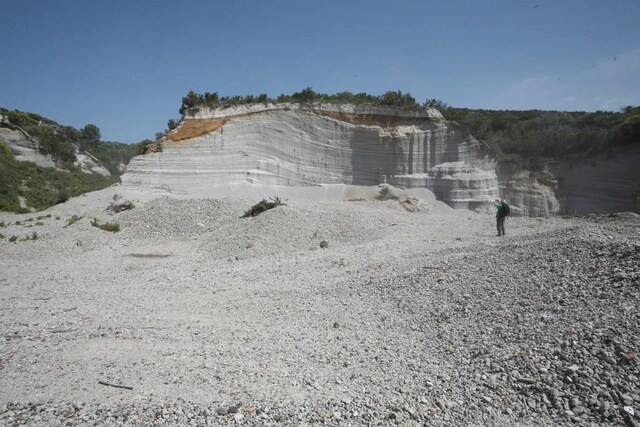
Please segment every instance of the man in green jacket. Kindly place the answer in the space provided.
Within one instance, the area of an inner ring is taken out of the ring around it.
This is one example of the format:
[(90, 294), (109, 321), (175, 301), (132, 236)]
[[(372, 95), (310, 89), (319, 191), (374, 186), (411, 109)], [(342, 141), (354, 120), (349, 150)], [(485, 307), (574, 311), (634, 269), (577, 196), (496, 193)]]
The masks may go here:
[(496, 206), (497, 211), (496, 215), (498, 235), (496, 236), (505, 236), (505, 220), (508, 215), (509, 217), (510, 208), (506, 201), (499, 199), (495, 199), (494, 205)]

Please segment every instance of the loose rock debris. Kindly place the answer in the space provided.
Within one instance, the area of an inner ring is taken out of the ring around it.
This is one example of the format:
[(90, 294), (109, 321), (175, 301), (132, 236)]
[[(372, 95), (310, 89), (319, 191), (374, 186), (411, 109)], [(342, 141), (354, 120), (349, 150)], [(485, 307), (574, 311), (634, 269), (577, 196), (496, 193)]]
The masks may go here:
[[(97, 214), (76, 208), (60, 214), (64, 220), (41, 231), (42, 238), (26, 246), (0, 242), (3, 280), (10, 283), (0, 294), (0, 425), (305, 425), (555, 425), (635, 425), (638, 421), (640, 322), (640, 232), (635, 222), (614, 218), (605, 220), (510, 218), (505, 239), (493, 238), (495, 219), (489, 215), (422, 212), (410, 213), (393, 203), (331, 204), (295, 202), (254, 222), (238, 218), (247, 201), (161, 199), (142, 204), (118, 217), (125, 226), (120, 234), (97, 233), (86, 220), (63, 230), (64, 221), (75, 214), (92, 218)], [(94, 384), (99, 377), (121, 386), (119, 378), (135, 379), (135, 398)], [(172, 253), (171, 258), (141, 260), (127, 254), (155, 254)], [(317, 250), (321, 239), (331, 242), (331, 250)], [(59, 311), (73, 304), (81, 309), (64, 315)], [(73, 244), (82, 237), (83, 247)]]

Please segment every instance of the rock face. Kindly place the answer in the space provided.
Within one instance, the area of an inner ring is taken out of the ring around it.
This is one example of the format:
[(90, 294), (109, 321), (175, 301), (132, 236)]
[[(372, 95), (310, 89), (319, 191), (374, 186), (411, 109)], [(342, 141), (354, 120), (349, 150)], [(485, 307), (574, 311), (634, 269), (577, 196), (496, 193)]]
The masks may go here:
[(547, 172), (538, 173), (534, 174), (529, 171), (504, 165), (500, 165), (496, 170), (497, 172), (501, 198), (506, 199), (512, 208), (512, 215), (519, 216), (548, 216), (557, 214), (560, 209), (560, 205), (555, 193), (558, 191), (558, 183), (554, 176)]
[(487, 209), (494, 197), (499, 197), (494, 160), (490, 152), (463, 128), (455, 123), (444, 120), (437, 110), (405, 111), (384, 107), (327, 104), (311, 104), (257, 104), (213, 110), (201, 109), (186, 120), (162, 142), (163, 151), (133, 158), (122, 178), (123, 185), (133, 189), (161, 190), (176, 194), (205, 194), (212, 188), (219, 185), (245, 183), (292, 186), (315, 186), (331, 184), (370, 185), (388, 183), (398, 187), (430, 189), (441, 200), (456, 208)]
[(497, 174), (501, 197), (507, 200), (514, 209), (514, 214), (530, 216), (546, 216), (558, 214), (575, 215), (632, 211), (640, 214), (640, 147), (614, 148), (607, 152), (569, 162), (557, 162), (548, 166), (544, 172), (535, 173), (502, 165), (497, 168)]
[(640, 145), (633, 147), (613, 149), (593, 157), (572, 162), (556, 165), (552, 169), (559, 182), (558, 196), (560, 213), (569, 215), (592, 213), (604, 213), (630, 211), (640, 213)]
[[(12, 125), (0, 115), (0, 140), (5, 141), (15, 157), (19, 161), (27, 161), (32, 162), (41, 167), (56, 167), (55, 163), (52, 159), (50, 155), (44, 155), (39, 152), (38, 140), (19, 127)], [(80, 170), (86, 173), (97, 173), (106, 177), (112, 174), (102, 165), (100, 161), (88, 153), (82, 151), (79, 147), (75, 146), (75, 152), (76, 160), (73, 164), (81, 169)]]
[(75, 151), (76, 159), (73, 165), (80, 167), (81, 170), (86, 173), (94, 173), (99, 174), (105, 176), (110, 176), (111, 174), (101, 163), (100, 161), (88, 153), (81, 151), (77, 146)]
[(16, 160), (23, 161), (29, 161), (43, 167), (54, 167), (55, 165), (50, 156), (45, 156), (39, 153), (37, 142), (27, 134), (19, 129), (12, 129), (8, 127), (0, 127), (0, 140), (7, 142), (9, 148), (15, 156)]

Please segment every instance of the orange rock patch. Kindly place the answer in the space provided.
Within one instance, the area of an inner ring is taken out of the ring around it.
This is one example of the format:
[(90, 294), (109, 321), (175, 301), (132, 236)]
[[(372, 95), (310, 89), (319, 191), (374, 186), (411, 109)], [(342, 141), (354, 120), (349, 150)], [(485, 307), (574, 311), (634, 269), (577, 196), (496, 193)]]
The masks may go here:
[[(401, 117), (393, 116), (366, 114), (353, 114), (341, 112), (319, 111), (308, 111), (309, 113), (329, 117), (338, 120), (353, 124), (375, 126), (389, 127), (401, 125), (409, 125), (418, 124), (423, 122), (427, 119), (421, 118)], [(217, 119), (186, 119), (174, 134), (173, 132), (166, 137), (171, 141), (176, 142), (200, 136), (216, 130), (220, 128), (230, 120), (230, 118), (221, 118)], [(249, 117), (254, 115), (263, 114), (263, 112), (255, 112), (231, 117), (235, 119)]]
[(167, 137), (170, 141), (176, 142), (200, 136), (216, 130), (222, 127), (228, 120), (228, 118), (223, 118), (221, 119), (187, 119), (183, 121), (182, 125), (178, 128), (176, 133), (169, 134)]

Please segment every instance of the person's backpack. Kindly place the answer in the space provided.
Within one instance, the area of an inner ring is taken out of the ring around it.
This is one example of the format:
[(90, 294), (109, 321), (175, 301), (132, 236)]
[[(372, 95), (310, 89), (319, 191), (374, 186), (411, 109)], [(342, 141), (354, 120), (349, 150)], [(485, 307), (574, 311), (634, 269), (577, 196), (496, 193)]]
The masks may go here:
[(502, 217), (506, 217), (510, 215), (510, 206), (504, 201), (502, 201), (501, 204), (500, 210), (500, 214)]

